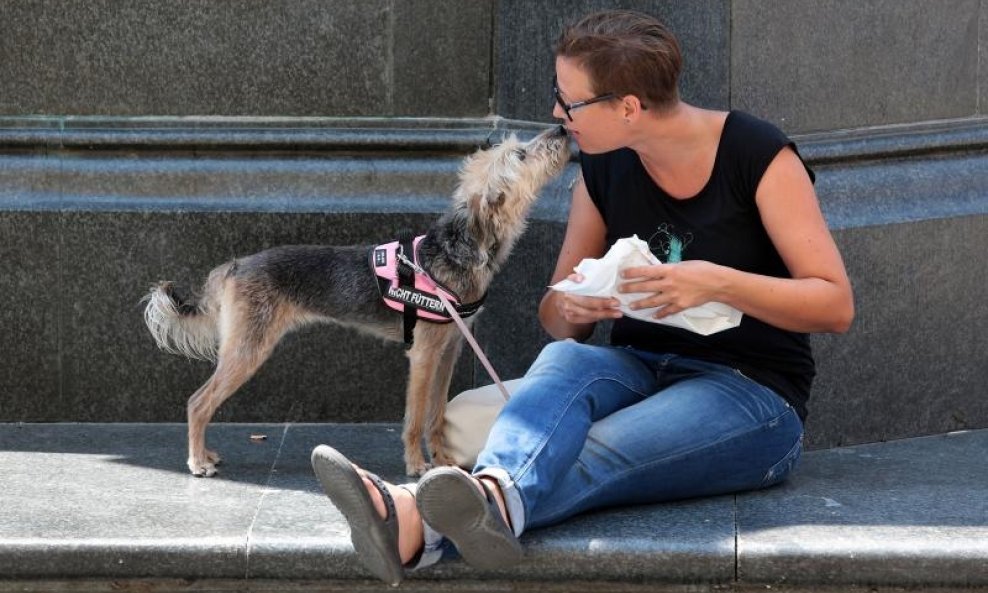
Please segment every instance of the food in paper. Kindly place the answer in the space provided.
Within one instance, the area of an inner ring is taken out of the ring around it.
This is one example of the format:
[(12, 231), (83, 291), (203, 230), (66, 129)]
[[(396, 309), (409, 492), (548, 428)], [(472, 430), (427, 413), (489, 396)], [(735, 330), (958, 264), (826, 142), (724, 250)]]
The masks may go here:
[(742, 313), (729, 305), (717, 302), (709, 302), (657, 320), (652, 316), (659, 308), (633, 310), (627, 305), (648, 295), (644, 293), (621, 293), (616, 289), (622, 281), (619, 274), (621, 270), (631, 267), (654, 265), (660, 263), (644, 242), (635, 236), (619, 239), (601, 259), (584, 259), (573, 270), (585, 277), (581, 283), (565, 279), (550, 287), (554, 290), (585, 296), (613, 297), (621, 301), (620, 309), (624, 315), (642, 320), (686, 329), (702, 335), (707, 335), (735, 327), (740, 324)]

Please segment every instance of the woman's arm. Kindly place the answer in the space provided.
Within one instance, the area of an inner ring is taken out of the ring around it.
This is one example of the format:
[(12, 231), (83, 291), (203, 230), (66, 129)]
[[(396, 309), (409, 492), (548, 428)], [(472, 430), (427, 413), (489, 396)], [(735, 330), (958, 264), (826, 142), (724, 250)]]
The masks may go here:
[[(582, 279), (572, 269), (585, 258), (599, 258), (604, 254), (606, 246), (606, 226), (598, 210), (591, 200), (582, 177), (575, 183), (565, 237), (550, 284), (554, 284), (568, 277), (578, 281)], [(539, 309), (539, 319), (546, 331), (556, 339), (573, 338), (581, 341), (590, 336), (597, 321), (603, 319), (621, 317), (618, 300), (576, 296), (549, 290), (542, 299)]]
[(641, 279), (621, 285), (621, 290), (628, 292), (650, 292), (655, 294), (635, 303), (639, 308), (667, 305), (656, 317), (667, 316), (712, 300), (726, 303), (757, 319), (783, 329), (800, 332), (844, 332), (849, 329), (854, 315), (852, 290), (840, 255), (827, 227), (811, 182), (798, 156), (788, 146), (778, 154), (766, 171), (757, 189), (756, 200), (762, 221), (773, 243), (793, 278), (777, 278), (748, 273), (703, 261), (691, 261), (625, 270), (624, 277)]

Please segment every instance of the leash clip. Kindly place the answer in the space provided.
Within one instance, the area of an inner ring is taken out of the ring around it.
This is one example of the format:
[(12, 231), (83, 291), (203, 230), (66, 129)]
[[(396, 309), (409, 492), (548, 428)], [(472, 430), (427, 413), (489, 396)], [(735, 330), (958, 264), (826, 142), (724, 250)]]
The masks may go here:
[(417, 273), (423, 275), (428, 276), (422, 267), (413, 261), (408, 258), (404, 253), (403, 249), (396, 252), (396, 258)]

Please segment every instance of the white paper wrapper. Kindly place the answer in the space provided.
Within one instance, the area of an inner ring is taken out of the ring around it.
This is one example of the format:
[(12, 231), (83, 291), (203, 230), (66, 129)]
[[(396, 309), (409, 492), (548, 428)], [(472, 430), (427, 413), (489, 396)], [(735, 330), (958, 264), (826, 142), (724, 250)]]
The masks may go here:
[(619, 272), (625, 268), (658, 264), (660, 263), (644, 242), (635, 236), (619, 239), (601, 259), (584, 259), (573, 269), (584, 276), (584, 280), (578, 283), (565, 279), (549, 288), (582, 296), (615, 297), (621, 302), (620, 310), (627, 316), (646, 321), (686, 329), (702, 335), (707, 335), (739, 326), (743, 313), (728, 305), (717, 302), (709, 302), (657, 320), (651, 316), (660, 308), (632, 310), (627, 305), (648, 295), (641, 293), (618, 293), (617, 286), (622, 282)]

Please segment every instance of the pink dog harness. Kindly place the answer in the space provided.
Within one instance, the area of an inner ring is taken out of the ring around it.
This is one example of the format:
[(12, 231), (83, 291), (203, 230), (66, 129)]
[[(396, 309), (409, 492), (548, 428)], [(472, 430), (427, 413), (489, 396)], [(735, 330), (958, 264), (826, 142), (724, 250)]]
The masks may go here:
[[(437, 294), (440, 290), (461, 317), (468, 317), (476, 313), (484, 302), (486, 294), (474, 303), (461, 305), (458, 295), (432, 278), (422, 269), (418, 255), (418, 246), (425, 235), (420, 235), (411, 242), (395, 241), (374, 247), (370, 252), (370, 266), (377, 277), (379, 290), (384, 303), (389, 307), (404, 316), (404, 340), (406, 344), (412, 344), (412, 331), (418, 318), (435, 323), (447, 323), (453, 320)], [(405, 253), (413, 254), (410, 260)]]

